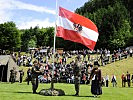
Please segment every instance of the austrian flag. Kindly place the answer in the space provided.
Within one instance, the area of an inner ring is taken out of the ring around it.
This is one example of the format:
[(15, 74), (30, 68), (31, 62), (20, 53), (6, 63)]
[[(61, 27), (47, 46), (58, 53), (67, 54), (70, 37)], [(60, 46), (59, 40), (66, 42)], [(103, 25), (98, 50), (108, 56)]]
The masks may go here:
[(93, 50), (97, 41), (99, 35), (98, 30), (95, 24), (90, 20), (89, 19), (72, 12), (65, 9), (61, 7), (59, 7), (59, 14), (57, 22), (57, 31), (56, 35), (57, 37), (61, 37), (65, 39), (65, 40), (69, 40), (71, 41), (80, 43), (84, 45), (92, 50)]

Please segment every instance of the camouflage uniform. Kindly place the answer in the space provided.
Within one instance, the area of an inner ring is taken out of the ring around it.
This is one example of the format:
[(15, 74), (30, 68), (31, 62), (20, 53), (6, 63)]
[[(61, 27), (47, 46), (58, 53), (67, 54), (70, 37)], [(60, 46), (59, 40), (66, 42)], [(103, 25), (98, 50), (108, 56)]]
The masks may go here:
[(81, 72), (80, 63), (75, 63), (74, 66), (73, 70), (75, 82), (74, 81), (76, 94), (74, 95), (79, 95), (79, 90), (80, 80)]
[(16, 77), (17, 71), (13, 68), (14, 69), (10, 70), (10, 79), (11, 83), (14, 83), (16, 81)]
[(32, 84), (32, 87), (33, 93), (36, 93), (36, 91), (38, 87), (38, 77), (40, 74), (41, 73), (38, 66), (33, 66), (31, 71), (32, 75), (31, 74), (32, 78), (31, 80)]

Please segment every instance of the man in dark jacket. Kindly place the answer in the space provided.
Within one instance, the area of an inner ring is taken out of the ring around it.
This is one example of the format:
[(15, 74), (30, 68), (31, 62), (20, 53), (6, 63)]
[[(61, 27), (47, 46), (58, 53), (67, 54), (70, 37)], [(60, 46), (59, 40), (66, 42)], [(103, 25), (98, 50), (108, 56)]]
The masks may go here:
[(128, 87), (130, 87), (130, 75), (127, 70), (127, 75), (126, 73), (127, 79)]
[(22, 70), (19, 70), (20, 76), (20, 82), (21, 84), (23, 79), (24, 73), (23, 68)]
[(17, 70), (16, 72), (15, 67), (12, 67), (14, 68), (10, 70), (10, 79), (11, 83), (14, 83), (16, 80)]
[(29, 83), (31, 80), (31, 70), (30, 67), (27, 71), (27, 85), (29, 85)]
[(31, 79), (32, 85), (33, 94), (34, 94), (38, 93), (36, 91), (38, 87), (38, 77), (41, 73), (42, 72), (38, 69), (40, 69), (38, 65), (37, 61), (34, 61), (34, 64), (31, 71), (32, 75), (32, 81)]

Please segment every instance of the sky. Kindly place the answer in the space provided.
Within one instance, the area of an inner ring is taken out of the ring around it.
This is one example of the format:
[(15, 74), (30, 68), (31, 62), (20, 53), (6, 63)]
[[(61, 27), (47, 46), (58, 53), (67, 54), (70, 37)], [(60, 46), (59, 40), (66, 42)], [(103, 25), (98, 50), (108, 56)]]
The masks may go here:
[[(22, 29), (27, 29), (31, 27), (39, 26), (40, 28), (43, 27), (55, 26), (56, 14), (56, 0), (0, 0), (0, 24), (8, 21), (12, 21), (16, 23), (17, 28)], [(84, 5), (84, 3), (88, 1), (89, 0), (58, 0), (58, 5), (73, 12), (78, 8)]]

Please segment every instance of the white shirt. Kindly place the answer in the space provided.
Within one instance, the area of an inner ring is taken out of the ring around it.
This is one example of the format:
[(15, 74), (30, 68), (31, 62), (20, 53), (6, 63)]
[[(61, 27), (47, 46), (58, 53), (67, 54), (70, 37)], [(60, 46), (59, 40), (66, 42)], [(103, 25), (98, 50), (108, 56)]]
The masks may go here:
[(105, 80), (109, 80), (109, 76), (108, 74), (105, 78)]
[(133, 52), (131, 48), (130, 51), (131, 54)]
[(93, 80), (95, 80), (95, 76), (97, 75), (94, 75), (92, 79)]

